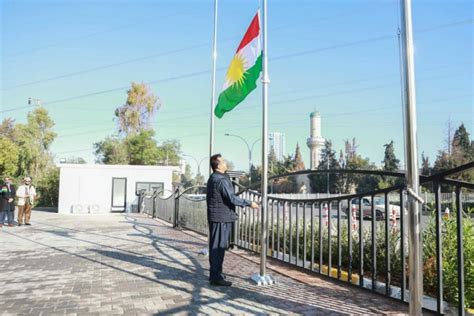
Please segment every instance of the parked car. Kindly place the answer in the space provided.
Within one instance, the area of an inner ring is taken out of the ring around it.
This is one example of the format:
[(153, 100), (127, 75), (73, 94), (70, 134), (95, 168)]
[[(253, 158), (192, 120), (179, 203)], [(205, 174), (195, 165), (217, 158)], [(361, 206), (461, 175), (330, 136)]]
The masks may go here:
[(186, 194), (186, 197), (191, 200), (196, 201), (202, 201), (206, 200), (206, 194)]
[[(385, 219), (385, 197), (375, 197), (374, 202), (375, 202), (374, 207), (375, 212), (377, 220)], [(362, 197), (362, 210), (363, 218), (372, 218), (372, 197)], [(346, 204), (346, 207), (344, 208), (347, 215), (349, 216), (352, 214), (352, 210), (355, 208), (356, 218), (359, 218), (359, 198), (355, 198), (351, 200), (351, 205), (349, 209)], [(395, 215), (398, 220), (400, 217), (400, 206), (392, 204), (389, 204), (389, 212), (388, 217), (392, 216), (392, 212), (395, 211)]]

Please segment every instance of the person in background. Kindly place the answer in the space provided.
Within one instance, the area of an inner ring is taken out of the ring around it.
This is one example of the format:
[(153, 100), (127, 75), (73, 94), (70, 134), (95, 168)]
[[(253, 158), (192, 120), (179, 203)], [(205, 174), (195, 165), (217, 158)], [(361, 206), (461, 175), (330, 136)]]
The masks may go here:
[(14, 209), (15, 211), (14, 199), (16, 192), (15, 188), (10, 177), (5, 177), (3, 183), (1, 187), (0, 208), (0, 217), (1, 221), (0, 223), (0, 227), (2, 227), (4, 222), (5, 217), (7, 218), (7, 222), (9, 227), (13, 227), (14, 217)]
[(30, 220), (31, 214), (31, 210), (34, 200), (36, 196), (36, 192), (35, 188), (31, 183), (32, 181), (30, 177), (25, 177), (23, 180), (23, 185), (19, 186), (18, 191), (17, 189), (16, 195), (18, 198), (18, 224), (20, 227), (23, 223), (23, 219), (25, 225), (31, 225)]
[(230, 177), (226, 174), (227, 168), (227, 164), (220, 154), (211, 156), (210, 163), (213, 172), (207, 183), (207, 213), (209, 228), (209, 253), (210, 273), (209, 280), (211, 285), (222, 286), (232, 286), (231, 282), (225, 280), (223, 273), (223, 264), (225, 252), (228, 247), (231, 228), (233, 223), (237, 220), (238, 216), (235, 210), (235, 206), (243, 207), (248, 206), (255, 209), (259, 207), (257, 203), (239, 198), (235, 193)]

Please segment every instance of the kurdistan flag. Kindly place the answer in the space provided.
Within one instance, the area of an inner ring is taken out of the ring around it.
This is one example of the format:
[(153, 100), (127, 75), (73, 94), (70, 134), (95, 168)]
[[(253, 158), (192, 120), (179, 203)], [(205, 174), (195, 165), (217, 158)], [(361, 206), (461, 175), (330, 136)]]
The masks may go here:
[(232, 60), (226, 75), (226, 79), (223, 90), (219, 96), (214, 112), (218, 118), (222, 118), (225, 113), (230, 111), (246, 98), (256, 87), (256, 82), (259, 77), (262, 70), (262, 54), (260, 42), (260, 32), (259, 13), (257, 12), (241, 42)]

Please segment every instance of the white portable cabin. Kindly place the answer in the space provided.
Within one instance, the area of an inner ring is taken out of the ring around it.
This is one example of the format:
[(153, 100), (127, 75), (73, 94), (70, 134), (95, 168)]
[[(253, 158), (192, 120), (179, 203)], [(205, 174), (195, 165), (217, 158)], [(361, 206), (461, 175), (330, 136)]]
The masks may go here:
[(154, 190), (172, 190), (172, 179), (174, 171), (179, 171), (179, 167), (171, 166), (154, 166), (120, 165), (76, 164), (59, 164), (60, 172), (60, 185), (59, 192), (58, 213), (77, 214), (120, 212), (132, 212), (132, 206), (137, 204), (137, 192), (143, 189), (150, 192)]

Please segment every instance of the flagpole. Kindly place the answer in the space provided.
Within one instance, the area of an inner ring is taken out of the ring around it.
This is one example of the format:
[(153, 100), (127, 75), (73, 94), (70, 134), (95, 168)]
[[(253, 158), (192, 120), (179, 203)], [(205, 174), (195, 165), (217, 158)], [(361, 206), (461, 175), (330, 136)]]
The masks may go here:
[(414, 56), (412, 22), (411, 0), (402, 0), (402, 30), (404, 53), (404, 73), (406, 117), (406, 145), (407, 164), (406, 173), (408, 200), (408, 231), (409, 257), (408, 261), (410, 298), (409, 301), (409, 315), (422, 315), (423, 282), (422, 265), (422, 244), (420, 230), (420, 212), (419, 203), (424, 201), (419, 196), (419, 180), (417, 156), (417, 139), (416, 104), (415, 89)]
[(267, 39), (267, 0), (263, 0), (262, 29), (262, 78), (262, 104), (263, 110), (262, 125), (262, 182), (261, 191), (262, 195), (261, 206), (261, 234), (260, 269), (260, 274), (254, 274), (251, 279), (259, 285), (267, 285), (275, 283), (270, 275), (266, 275), (267, 238), (267, 211), (268, 207), (267, 202), (268, 174), (268, 86), (270, 82), (268, 72)]
[[(212, 92), (211, 96), (210, 117), (210, 140), (209, 155), (209, 159), (214, 153), (214, 131), (215, 119), (214, 115), (215, 97), (215, 90), (216, 72), (217, 50), (217, 26), (218, 4), (218, 0), (214, 0), (214, 23), (213, 42), (212, 61), (213, 59), (212, 74)], [(209, 176), (211, 175), (212, 171), (209, 163)]]

